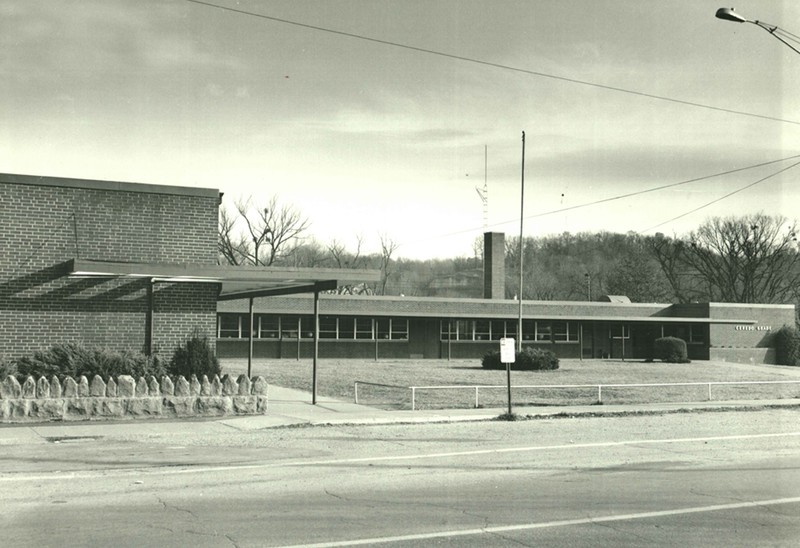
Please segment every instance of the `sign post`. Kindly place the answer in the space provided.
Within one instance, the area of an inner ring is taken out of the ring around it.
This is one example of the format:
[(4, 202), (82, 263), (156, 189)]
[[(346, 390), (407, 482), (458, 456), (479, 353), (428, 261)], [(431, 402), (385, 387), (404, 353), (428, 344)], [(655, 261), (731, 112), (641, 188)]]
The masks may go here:
[(511, 378), (510, 369), (510, 365), (515, 362), (515, 342), (514, 338), (500, 338), (500, 352), (501, 362), (506, 365), (507, 377), (508, 410), (508, 415), (512, 414)]

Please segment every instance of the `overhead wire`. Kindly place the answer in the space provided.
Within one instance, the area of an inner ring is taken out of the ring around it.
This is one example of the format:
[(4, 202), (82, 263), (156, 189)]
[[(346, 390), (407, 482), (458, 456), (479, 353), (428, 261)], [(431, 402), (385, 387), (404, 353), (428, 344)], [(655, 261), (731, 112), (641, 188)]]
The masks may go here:
[[(523, 219), (528, 220), (588, 207), (658, 191), (729, 175), (799, 158), (800, 154), (751, 165), (682, 181), (600, 199), (571, 206), (525, 216)], [(727, 197), (742, 191), (796, 166), (800, 163), (798, 162), (733, 192), (697, 209), (701, 209)], [(446, 233), (435, 237), (445, 237), (474, 232), (482, 227), (472, 227), (472, 228)], [(485, 228), (495, 227), (518, 221), (520, 219), (511, 219), (491, 224)], [(652, 229), (692, 213), (692, 211), (639, 232), (645, 232)], [(418, 243), (416, 240), (404, 244)]]
[[(191, 3), (280, 23), (408, 50), (540, 77), (678, 104), (699, 108), (791, 124), (800, 125), (800, 121), (770, 116), (711, 105), (614, 86), (547, 73), (411, 45), (286, 19), (198, 0), (185, 0)], [(800, 157), (796, 155), (781, 159), (670, 184), (593, 201), (577, 205), (527, 216), (525, 219), (537, 218), (631, 197), (734, 173)], [(647, 232), (698, 211), (763, 182), (800, 164), (798, 162), (685, 213), (639, 232)], [(779, 33), (782, 38), (800, 44), (800, 36), (776, 27), (771, 33)], [(477, 228), (472, 228), (441, 235), (442, 237), (472, 232)], [(517, 219), (490, 224), (486, 228), (507, 224)]]
[(792, 124), (800, 126), (800, 121), (792, 120), (716, 106), (609, 85), (537, 71), (440, 51), (348, 32), (267, 15), (199, 0), (185, 0), (191, 3), (298, 27), (409, 50), (418, 52), (501, 69), (560, 81), (662, 101), (732, 114)]
[(689, 215), (710, 206), (738, 193), (748, 189), (769, 179), (800, 165), (800, 162), (797, 162), (792, 165), (764, 177), (755, 182), (751, 183), (718, 198), (682, 214), (667, 220), (643, 230), (637, 231), (640, 233), (646, 232), (662, 226)]

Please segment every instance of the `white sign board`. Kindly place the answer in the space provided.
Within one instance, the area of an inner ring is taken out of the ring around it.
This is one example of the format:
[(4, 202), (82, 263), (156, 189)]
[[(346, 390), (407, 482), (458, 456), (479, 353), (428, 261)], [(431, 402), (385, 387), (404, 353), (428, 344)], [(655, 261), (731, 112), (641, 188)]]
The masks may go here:
[(500, 338), (500, 347), (501, 363), (515, 363), (515, 338)]

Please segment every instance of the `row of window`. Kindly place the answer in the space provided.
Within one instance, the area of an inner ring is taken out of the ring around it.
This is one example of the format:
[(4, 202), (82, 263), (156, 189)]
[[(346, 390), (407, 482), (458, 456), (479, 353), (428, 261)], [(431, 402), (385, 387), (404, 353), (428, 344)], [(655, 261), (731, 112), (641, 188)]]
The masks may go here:
[[(319, 319), (319, 339), (362, 340), (407, 340), (409, 331), (408, 318), (339, 316), (321, 315)], [(454, 319), (440, 321), (440, 340), (445, 341), (498, 341), (503, 338), (517, 338), (517, 320), (482, 320)], [(253, 337), (263, 339), (293, 339), (314, 338), (314, 318), (310, 315), (255, 315)], [(580, 335), (578, 322), (558, 321), (523, 320), (522, 341), (566, 343), (578, 343)], [(218, 338), (249, 338), (250, 329), (249, 316), (244, 314), (220, 314), (218, 318)], [(674, 336), (693, 344), (703, 344), (707, 341), (706, 327), (690, 325), (665, 325), (661, 327), (661, 336)], [(609, 339), (630, 339), (630, 326), (609, 327)]]
[[(319, 317), (319, 339), (372, 340), (380, 339), (389, 340), (408, 340), (408, 318), (379, 318), (323, 315)], [(293, 339), (314, 337), (314, 316), (298, 315), (254, 315), (253, 337), (263, 339)], [(220, 314), (218, 318), (218, 338), (250, 338), (249, 315), (231, 314)]]
[[(516, 338), (518, 325), (517, 320), (472, 320), (460, 319), (458, 320), (445, 320), (441, 322), (440, 336), (441, 340), (462, 341), (482, 341), (499, 340), (503, 338)], [(545, 321), (523, 320), (522, 324), (523, 330), (521, 338), (525, 341), (575, 343), (579, 342), (579, 328), (577, 323), (562, 321)]]

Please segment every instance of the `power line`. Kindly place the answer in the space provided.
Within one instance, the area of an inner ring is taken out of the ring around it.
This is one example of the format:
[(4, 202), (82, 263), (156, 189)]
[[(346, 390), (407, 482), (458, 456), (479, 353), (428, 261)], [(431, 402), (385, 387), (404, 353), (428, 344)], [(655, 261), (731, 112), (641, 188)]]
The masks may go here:
[[(686, 180), (614, 196), (580, 204), (527, 216), (526, 219), (538, 218), (610, 202), (648, 193), (684, 185), (762, 167), (794, 159), (800, 158), (800, 154), (792, 156), (765, 162)], [(799, 164), (799, 162), (786, 168), (721, 198), (718, 201), (770, 178)], [(437, 237), (444, 237), (473, 232), (479, 228), (474, 227), (444, 234)], [(513, 219), (491, 224), (487, 228), (495, 227), (518, 221)], [(645, 232), (660, 225), (639, 232)], [(676, 219), (672, 219), (661, 224), (665, 224)], [(682, 216), (688, 215), (690, 212)]]
[(454, 54), (439, 51), (381, 39), (359, 34), (347, 32), (257, 13), (197, 0), (186, 0), (187, 2), (289, 25), (394, 47), (447, 58), (550, 79), (643, 97), (656, 100), (722, 112), (791, 124), (800, 125), (800, 121), (786, 119), (720, 107), (664, 96), (634, 90), (541, 72)]
[(748, 189), (769, 179), (793, 168), (800, 164), (800, 162), (796, 162), (790, 166), (769, 175), (765, 177), (718, 198), (696, 208), (658, 224), (643, 230), (637, 232), (644, 233), (689, 215), (714, 204), (738, 193)]

